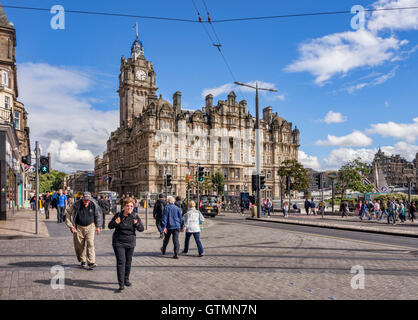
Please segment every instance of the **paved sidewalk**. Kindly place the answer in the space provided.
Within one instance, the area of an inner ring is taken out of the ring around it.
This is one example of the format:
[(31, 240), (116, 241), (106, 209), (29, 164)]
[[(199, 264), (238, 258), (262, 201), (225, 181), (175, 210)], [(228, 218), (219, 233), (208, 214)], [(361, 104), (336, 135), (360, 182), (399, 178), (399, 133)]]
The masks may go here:
[[(363, 219), (362, 221), (356, 216), (351, 216), (343, 218), (341, 216), (329, 215), (325, 214), (323, 219), (321, 215), (291, 214), (285, 219), (282, 214), (276, 213), (269, 218), (263, 217), (257, 220), (294, 224), (323, 227), (347, 230), (361, 231), (404, 236), (418, 237), (418, 222), (411, 223), (409, 220), (403, 223), (399, 221), (395, 225), (387, 223), (387, 219), (385, 218), (380, 221)], [(254, 219), (250, 217), (247, 219), (251, 220)]]
[(50, 220), (45, 219), (45, 215), (39, 213), (38, 228), (38, 236), (36, 233), (36, 216), (35, 211), (28, 209), (24, 209), (19, 211), (15, 211), (14, 215), (13, 215), (4, 221), (0, 221), (0, 239), (15, 239), (32, 238), (36, 238), (49, 237), (49, 233), (45, 221), (49, 221), (54, 220), (54, 215), (55, 211), (50, 210)]

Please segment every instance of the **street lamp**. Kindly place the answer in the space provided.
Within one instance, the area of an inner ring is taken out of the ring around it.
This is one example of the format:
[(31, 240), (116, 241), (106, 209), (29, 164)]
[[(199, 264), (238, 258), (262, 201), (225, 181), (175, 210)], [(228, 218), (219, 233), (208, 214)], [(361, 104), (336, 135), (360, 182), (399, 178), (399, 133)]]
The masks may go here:
[(260, 90), (273, 92), (277, 92), (278, 91), (274, 89), (264, 88), (260, 88), (259, 89), (257, 81), (255, 87), (250, 85), (241, 83), (242, 82), (235, 81), (234, 83), (237, 85), (248, 87), (256, 90), (256, 122), (255, 126), (256, 136), (256, 172), (258, 181), (257, 184), (257, 189), (256, 193), (257, 197), (257, 218), (260, 218), (261, 209), (260, 192), (260, 187), (259, 178), (261, 173), (261, 169), (260, 148), (260, 143), (259, 120), (259, 104), (258, 91)]

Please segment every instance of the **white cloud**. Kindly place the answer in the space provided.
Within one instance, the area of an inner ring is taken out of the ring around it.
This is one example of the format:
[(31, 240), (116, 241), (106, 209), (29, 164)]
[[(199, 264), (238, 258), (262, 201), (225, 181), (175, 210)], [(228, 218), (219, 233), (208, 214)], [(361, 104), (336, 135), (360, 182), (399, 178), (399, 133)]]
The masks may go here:
[(412, 124), (396, 123), (391, 121), (387, 123), (380, 123), (371, 125), (371, 129), (366, 130), (367, 133), (372, 134), (378, 134), (384, 137), (392, 137), (412, 143), (418, 138), (418, 117), (415, 117)]
[(395, 76), (396, 74), (396, 70), (398, 69), (398, 65), (389, 72), (385, 74), (381, 74), (377, 75), (374, 79), (368, 82), (364, 82), (344, 88), (344, 90), (345, 90), (351, 94), (355, 91), (362, 89), (365, 87), (370, 86), (376, 86), (384, 83)]
[[(418, 11), (415, 9), (407, 9), (403, 10), (373, 11), (368, 21), (367, 28), (372, 31), (380, 31), (386, 29), (391, 31), (398, 30), (418, 30)], [(374, 8), (385, 9), (407, 7), (418, 7), (418, 0), (381, 0), (374, 3), (373, 6)]]
[(361, 158), (362, 161), (369, 163), (373, 162), (374, 155), (377, 151), (377, 149), (368, 149), (364, 148), (360, 149), (344, 148), (339, 148), (331, 151), (328, 158), (323, 159), (324, 166), (328, 169), (332, 169), (339, 168), (344, 164), (348, 162), (357, 158)]
[(102, 111), (94, 109), (91, 103), (93, 97), (82, 97), (96, 85), (96, 80), (86, 73), (73, 68), (55, 66), (44, 63), (24, 63), (19, 65), (19, 86), (20, 98), (28, 112), (28, 124), (31, 130), (31, 139), (32, 145), (37, 139), (44, 150), (48, 149), (53, 154), (52, 161), (53, 169), (72, 171), (76, 169), (93, 169), (95, 161), (87, 162), (91, 160), (91, 154), (98, 154), (104, 151), (111, 131), (115, 130), (118, 124), (119, 116), (119, 110)]
[[(251, 92), (255, 92), (255, 90), (247, 87), (237, 85), (233, 83), (228, 83), (214, 88), (210, 88), (204, 89), (201, 95), (204, 99), (208, 94), (212, 94), (215, 97), (222, 95), (228, 94), (232, 91)], [(255, 87), (257, 82), (260, 88), (273, 89), (277, 90), (275, 84), (267, 82), (261, 81), (251, 81), (244, 84), (250, 85)], [(286, 97), (282, 94), (277, 94), (268, 98), (271, 100), (278, 100), (278, 99), (283, 101)], [(264, 94), (266, 91), (259, 91), (260, 94)]]
[(321, 166), (316, 156), (311, 156), (307, 155), (304, 151), (300, 150), (298, 152), (298, 161), (306, 168), (311, 168), (316, 170), (320, 169)]
[(344, 75), (351, 70), (362, 67), (372, 67), (380, 65), (394, 57), (397, 50), (406, 43), (395, 38), (393, 35), (387, 38), (382, 38), (364, 28), (356, 31), (350, 31), (328, 35), (321, 38), (311, 40), (310, 42), (300, 45), (299, 50), (301, 57), (296, 61), (286, 67), (285, 71), (296, 72), (307, 71), (316, 77), (315, 83), (321, 85), (332, 77), (338, 74)]
[(51, 154), (52, 158), (59, 162), (63, 164), (83, 164), (91, 167), (91, 163), (94, 162), (94, 157), (93, 153), (89, 150), (80, 150), (77, 144), (74, 140), (66, 141), (62, 143), (58, 140), (52, 140), (47, 150)]
[(416, 145), (409, 144), (401, 141), (397, 143), (393, 146), (385, 146), (381, 147), (381, 150), (386, 153), (390, 155), (396, 155), (398, 154), (405, 158), (406, 160), (411, 161), (415, 158), (418, 151), (418, 146)]
[(366, 136), (366, 135), (359, 131), (355, 130), (350, 134), (345, 136), (339, 137), (331, 135), (328, 135), (327, 140), (319, 140), (314, 144), (321, 146), (367, 146), (371, 144), (372, 144), (372, 139)]
[(333, 110), (330, 110), (322, 121), (328, 124), (335, 123), (341, 123), (347, 121), (347, 117), (338, 112), (334, 112)]

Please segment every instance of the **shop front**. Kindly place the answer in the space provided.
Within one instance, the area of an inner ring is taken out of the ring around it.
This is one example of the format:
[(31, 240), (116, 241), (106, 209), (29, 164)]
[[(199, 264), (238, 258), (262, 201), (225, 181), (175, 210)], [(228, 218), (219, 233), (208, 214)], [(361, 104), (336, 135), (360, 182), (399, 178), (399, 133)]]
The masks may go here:
[(0, 127), (0, 220), (5, 220), (12, 215), (18, 207), (18, 192), (21, 185), (21, 173), (19, 161), (18, 140), (14, 128), (6, 124), (2, 124)]

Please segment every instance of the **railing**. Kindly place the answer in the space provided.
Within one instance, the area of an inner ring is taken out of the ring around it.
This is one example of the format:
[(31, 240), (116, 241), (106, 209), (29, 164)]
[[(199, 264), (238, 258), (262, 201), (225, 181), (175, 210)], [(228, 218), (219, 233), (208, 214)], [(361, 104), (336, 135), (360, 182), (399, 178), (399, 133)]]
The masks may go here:
[(11, 111), (6, 109), (0, 108), (0, 122), (2, 123), (6, 122), (7, 123), (11, 123)]

